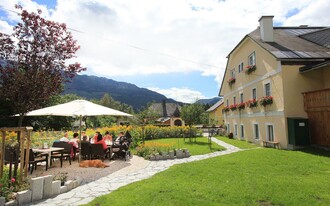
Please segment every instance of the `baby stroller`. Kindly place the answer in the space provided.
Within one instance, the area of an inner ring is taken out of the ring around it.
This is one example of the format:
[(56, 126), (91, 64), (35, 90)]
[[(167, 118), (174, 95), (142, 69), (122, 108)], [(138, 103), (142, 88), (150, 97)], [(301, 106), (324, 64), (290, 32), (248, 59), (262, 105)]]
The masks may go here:
[(112, 148), (112, 159), (120, 158), (124, 158), (125, 160), (126, 161), (133, 157), (132, 156), (130, 151), (129, 148), (130, 144), (132, 141), (132, 137), (128, 131), (126, 131), (125, 135), (121, 137), (117, 143), (115, 142), (113, 143)]

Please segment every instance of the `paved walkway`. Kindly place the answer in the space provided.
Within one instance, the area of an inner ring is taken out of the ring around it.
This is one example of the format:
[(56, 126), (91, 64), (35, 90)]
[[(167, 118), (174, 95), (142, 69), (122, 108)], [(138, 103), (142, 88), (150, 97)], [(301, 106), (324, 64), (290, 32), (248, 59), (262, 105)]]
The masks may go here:
[(192, 156), (188, 158), (170, 160), (152, 161), (149, 162), (146, 167), (143, 168), (136, 171), (130, 171), (124, 175), (122, 172), (116, 172), (106, 177), (101, 178), (95, 181), (78, 187), (66, 193), (59, 195), (54, 198), (48, 199), (35, 205), (59, 206), (62, 205), (79, 205), (88, 203), (92, 201), (95, 197), (110, 193), (118, 188), (129, 184), (135, 182), (148, 178), (159, 172), (163, 171), (176, 164), (180, 164), (200, 160), (232, 153), (240, 151), (240, 149), (217, 139), (212, 137), (212, 141), (226, 148), (226, 150), (203, 155)]

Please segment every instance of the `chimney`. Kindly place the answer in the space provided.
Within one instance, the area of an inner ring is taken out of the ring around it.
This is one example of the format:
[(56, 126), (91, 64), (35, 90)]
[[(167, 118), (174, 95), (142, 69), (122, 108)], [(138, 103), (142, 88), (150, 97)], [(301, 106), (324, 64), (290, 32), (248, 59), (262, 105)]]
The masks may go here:
[(164, 98), (162, 101), (163, 117), (167, 117), (168, 115), (167, 114), (166, 101)]
[(275, 16), (263, 16), (259, 19), (260, 27), (261, 40), (265, 42), (274, 42), (273, 31), (273, 17)]

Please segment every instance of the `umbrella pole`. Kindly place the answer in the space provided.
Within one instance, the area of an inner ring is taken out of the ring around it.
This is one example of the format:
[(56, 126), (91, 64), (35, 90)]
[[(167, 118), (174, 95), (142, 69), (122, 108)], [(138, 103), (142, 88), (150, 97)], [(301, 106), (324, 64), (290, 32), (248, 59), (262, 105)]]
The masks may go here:
[(82, 115), (80, 115), (80, 119), (79, 130), (79, 145), (78, 143), (79, 147), (79, 156), (78, 160), (80, 163), (81, 159), (81, 140), (82, 142), (81, 137), (81, 132), (82, 134), (81, 130), (82, 120)]

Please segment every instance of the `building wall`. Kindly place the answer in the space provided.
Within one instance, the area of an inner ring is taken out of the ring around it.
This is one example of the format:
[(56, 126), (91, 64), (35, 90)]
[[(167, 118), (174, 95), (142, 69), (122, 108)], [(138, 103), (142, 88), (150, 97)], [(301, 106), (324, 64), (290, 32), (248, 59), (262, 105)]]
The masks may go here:
[[(252, 98), (252, 89), (256, 87), (257, 93), (257, 100), (264, 96), (265, 96), (265, 84), (270, 83), (271, 96), (273, 96), (273, 104), (265, 106), (258, 105), (256, 108), (250, 108), (246, 107), (242, 110), (229, 111), (225, 113), (225, 124), (230, 126), (230, 132), (234, 132), (234, 126), (236, 123), (239, 131), (237, 138), (241, 137), (240, 125), (244, 125), (244, 139), (253, 142), (259, 143), (266, 139), (267, 135), (266, 125), (273, 125), (275, 141), (279, 142), (282, 148), (286, 148), (288, 147), (286, 122), (284, 112), (284, 102), (282, 68), (282, 64), (278, 61), (270, 54), (249, 38), (246, 38), (229, 57), (226, 73), (220, 94), (224, 96), (224, 106), (227, 106), (227, 98), (228, 100), (228, 105), (232, 105), (234, 95), (236, 98), (236, 103), (240, 103), (240, 93), (243, 93), (243, 102), (245, 102)], [(248, 75), (243, 72), (238, 73), (238, 65), (243, 61), (244, 67), (248, 65), (248, 56), (255, 51), (257, 68), (255, 71)], [(228, 83), (228, 81), (231, 76), (231, 69), (235, 69), (236, 82), (231, 87)], [(259, 140), (255, 140), (253, 125), (256, 122), (259, 126)]]
[(222, 110), (224, 106), (224, 104), (222, 104), (214, 110), (210, 112), (209, 113), (209, 122), (210, 124), (221, 125), (223, 124), (223, 117)]
[(302, 73), (299, 72), (299, 68), (303, 65), (298, 65), (296, 66), (283, 66), (283, 86), (285, 89), (284, 98), (285, 102), (284, 106), (285, 116), (288, 117), (300, 117), (307, 118), (307, 114), (304, 110), (304, 102), (302, 92), (305, 92), (319, 90), (324, 88), (324, 82), (328, 82), (323, 80), (324, 73), (322, 69), (313, 70), (308, 72)]

